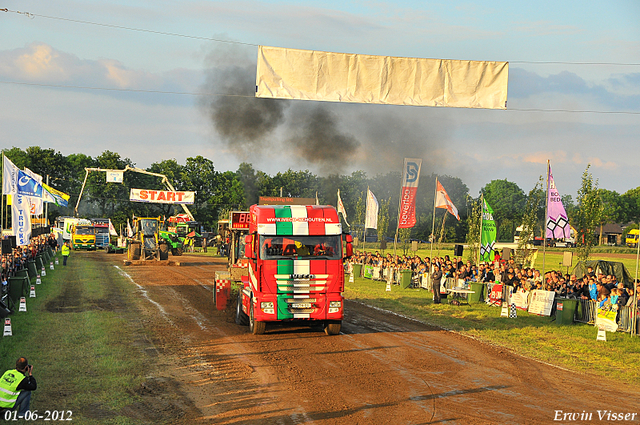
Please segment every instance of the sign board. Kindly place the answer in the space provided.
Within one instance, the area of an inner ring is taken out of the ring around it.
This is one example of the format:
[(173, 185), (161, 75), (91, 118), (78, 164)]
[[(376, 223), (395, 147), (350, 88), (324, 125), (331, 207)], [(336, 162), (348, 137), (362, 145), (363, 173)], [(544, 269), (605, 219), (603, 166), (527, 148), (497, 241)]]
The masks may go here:
[(123, 179), (124, 171), (122, 170), (111, 170), (106, 172), (106, 182), (109, 183), (123, 183)]
[(191, 191), (173, 191), (153, 190), (130, 188), (130, 201), (137, 202), (153, 203), (176, 204), (193, 204), (195, 199), (195, 192)]
[(511, 301), (515, 306), (517, 308), (523, 310), (527, 310), (528, 306), (528, 292), (525, 291), (521, 289), (519, 289), (511, 294)]
[(266, 197), (260, 196), (258, 205), (316, 205), (316, 198), (308, 198), (286, 197)]
[(230, 214), (230, 224), (231, 222), (230, 228), (234, 230), (248, 230), (250, 222), (250, 213), (247, 211), (231, 211)]
[(616, 316), (617, 312), (613, 310), (606, 310), (598, 308), (597, 311), (596, 322), (596, 326), (606, 331), (611, 332), (616, 332), (618, 328), (616, 320)]
[(572, 257), (573, 253), (570, 251), (563, 253), (563, 261), (562, 266), (565, 267), (571, 267), (572, 265)]
[(550, 316), (555, 296), (555, 292), (552, 291), (534, 290), (532, 291), (531, 300), (529, 306), (529, 313), (545, 316)]

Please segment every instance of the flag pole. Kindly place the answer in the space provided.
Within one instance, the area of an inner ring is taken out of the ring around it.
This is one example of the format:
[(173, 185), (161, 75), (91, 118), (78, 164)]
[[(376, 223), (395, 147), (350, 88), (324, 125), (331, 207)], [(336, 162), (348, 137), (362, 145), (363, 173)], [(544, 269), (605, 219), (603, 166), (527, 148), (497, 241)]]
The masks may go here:
[(549, 180), (550, 162), (551, 161), (547, 160), (546, 187), (547, 186), (546, 190), (545, 203), (545, 213), (544, 226), (542, 234), (543, 240), (543, 265), (542, 269), (543, 289), (547, 290), (546, 289), (545, 269), (546, 265), (546, 242), (547, 238), (546, 235), (548, 216), (548, 210), (549, 188)]
[(398, 238), (399, 228), (400, 215), (402, 198), (403, 190), (402, 185), (404, 169), (404, 163), (403, 165), (403, 170), (401, 173), (401, 190), (399, 198), (398, 209), (397, 220), (397, 224), (394, 241), (394, 256), (396, 256), (397, 242)]
[(368, 185), (365, 201), (365, 220), (363, 228), (363, 252), (367, 253), (366, 252), (366, 232), (367, 214), (368, 210), (369, 194), (370, 188)]
[(435, 219), (436, 205), (437, 189), (438, 179), (436, 175), (436, 177), (434, 189), (434, 197), (432, 227), (431, 240), (431, 244), (430, 257), (431, 265), (433, 265), (433, 244), (435, 237), (434, 232), (435, 234)]
[(481, 254), (482, 248), (482, 233), (483, 229), (484, 213), (484, 202), (483, 193), (481, 193), (481, 197), (480, 201), (481, 205), (480, 229), (479, 237), (480, 243), (479, 243), (477, 266), (479, 267), (482, 256)]

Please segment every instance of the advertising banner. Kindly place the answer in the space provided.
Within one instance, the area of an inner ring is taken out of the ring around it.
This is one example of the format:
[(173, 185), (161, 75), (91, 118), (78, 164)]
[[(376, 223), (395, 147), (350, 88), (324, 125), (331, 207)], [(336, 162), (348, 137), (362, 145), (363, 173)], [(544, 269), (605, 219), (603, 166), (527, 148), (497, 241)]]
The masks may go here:
[(16, 237), (16, 246), (20, 246), (29, 245), (31, 235), (30, 204), (28, 198), (21, 195), (14, 195), (12, 205), (12, 227), (14, 234)]
[(404, 158), (402, 189), (400, 203), (400, 212), (398, 224), (398, 228), (410, 228), (414, 227), (416, 223), (415, 210), (415, 203), (420, 173), (422, 159), (412, 158)]
[(480, 255), (480, 261), (491, 262), (494, 260), (494, 248), (496, 241), (496, 235), (497, 233), (494, 219), (493, 218), (493, 211), (487, 202), (483, 199), (482, 224)]
[(552, 174), (551, 169), (549, 166), (548, 185), (548, 211), (546, 219), (546, 238), (561, 239), (570, 238), (570, 227), (566, 211), (562, 203), (560, 194), (557, 189)]
[(532, 292), (531, 301), (529, 305), (529, 313), (545, 316), (550, 316), (555, 296), (555, 292), (552, 291), (534, 290)]
[(612, 310), (607, 310), (598, 308), (597, 311), (596, 323), (596, 327), (601, 328), (608, 332), (616, 332), (618, 327), (616, 320), (617, 311)]
[(195, 199), (195, 192), (189, 191), (173, 191), (151, 190), (130, 188), (130, 201), (137, 202), (155, 203), (174, 204), (193, 204)]

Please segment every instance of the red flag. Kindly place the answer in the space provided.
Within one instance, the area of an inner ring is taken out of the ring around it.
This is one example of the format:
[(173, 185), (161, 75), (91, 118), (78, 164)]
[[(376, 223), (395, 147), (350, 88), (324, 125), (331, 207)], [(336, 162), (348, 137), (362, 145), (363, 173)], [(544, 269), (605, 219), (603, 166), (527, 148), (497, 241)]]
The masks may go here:
[(444, 208), (446, 209), (459, 220), (460, 220), (457, 209), (449, 197), (447, 193), (444, 188), (438, 180), (437, 185), (435, 207), (438, 208)]
[(422, 160), (414, 158), (404, 158), (403, 178), (400, 205), (400, 211), (398, 224), (398, 228), (410, 228), (414, 227), (416, 223), (415, 210), (415, 201), (418, 185)]

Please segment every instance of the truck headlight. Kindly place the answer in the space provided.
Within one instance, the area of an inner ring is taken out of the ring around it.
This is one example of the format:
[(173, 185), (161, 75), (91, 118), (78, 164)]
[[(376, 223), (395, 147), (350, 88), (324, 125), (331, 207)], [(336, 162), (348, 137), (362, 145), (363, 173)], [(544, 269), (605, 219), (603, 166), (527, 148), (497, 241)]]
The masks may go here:
[(274, 314), (275, 312), (274, 307), (274, 303), (271, 301), (267, 301), (269, 302), (261, 302), (260, 305), (262, 311), (267, 314)]
[(341, 309), (341, 301), (331, 301), (329, 304), (329, 308), (328, 313), (338, 313)]

